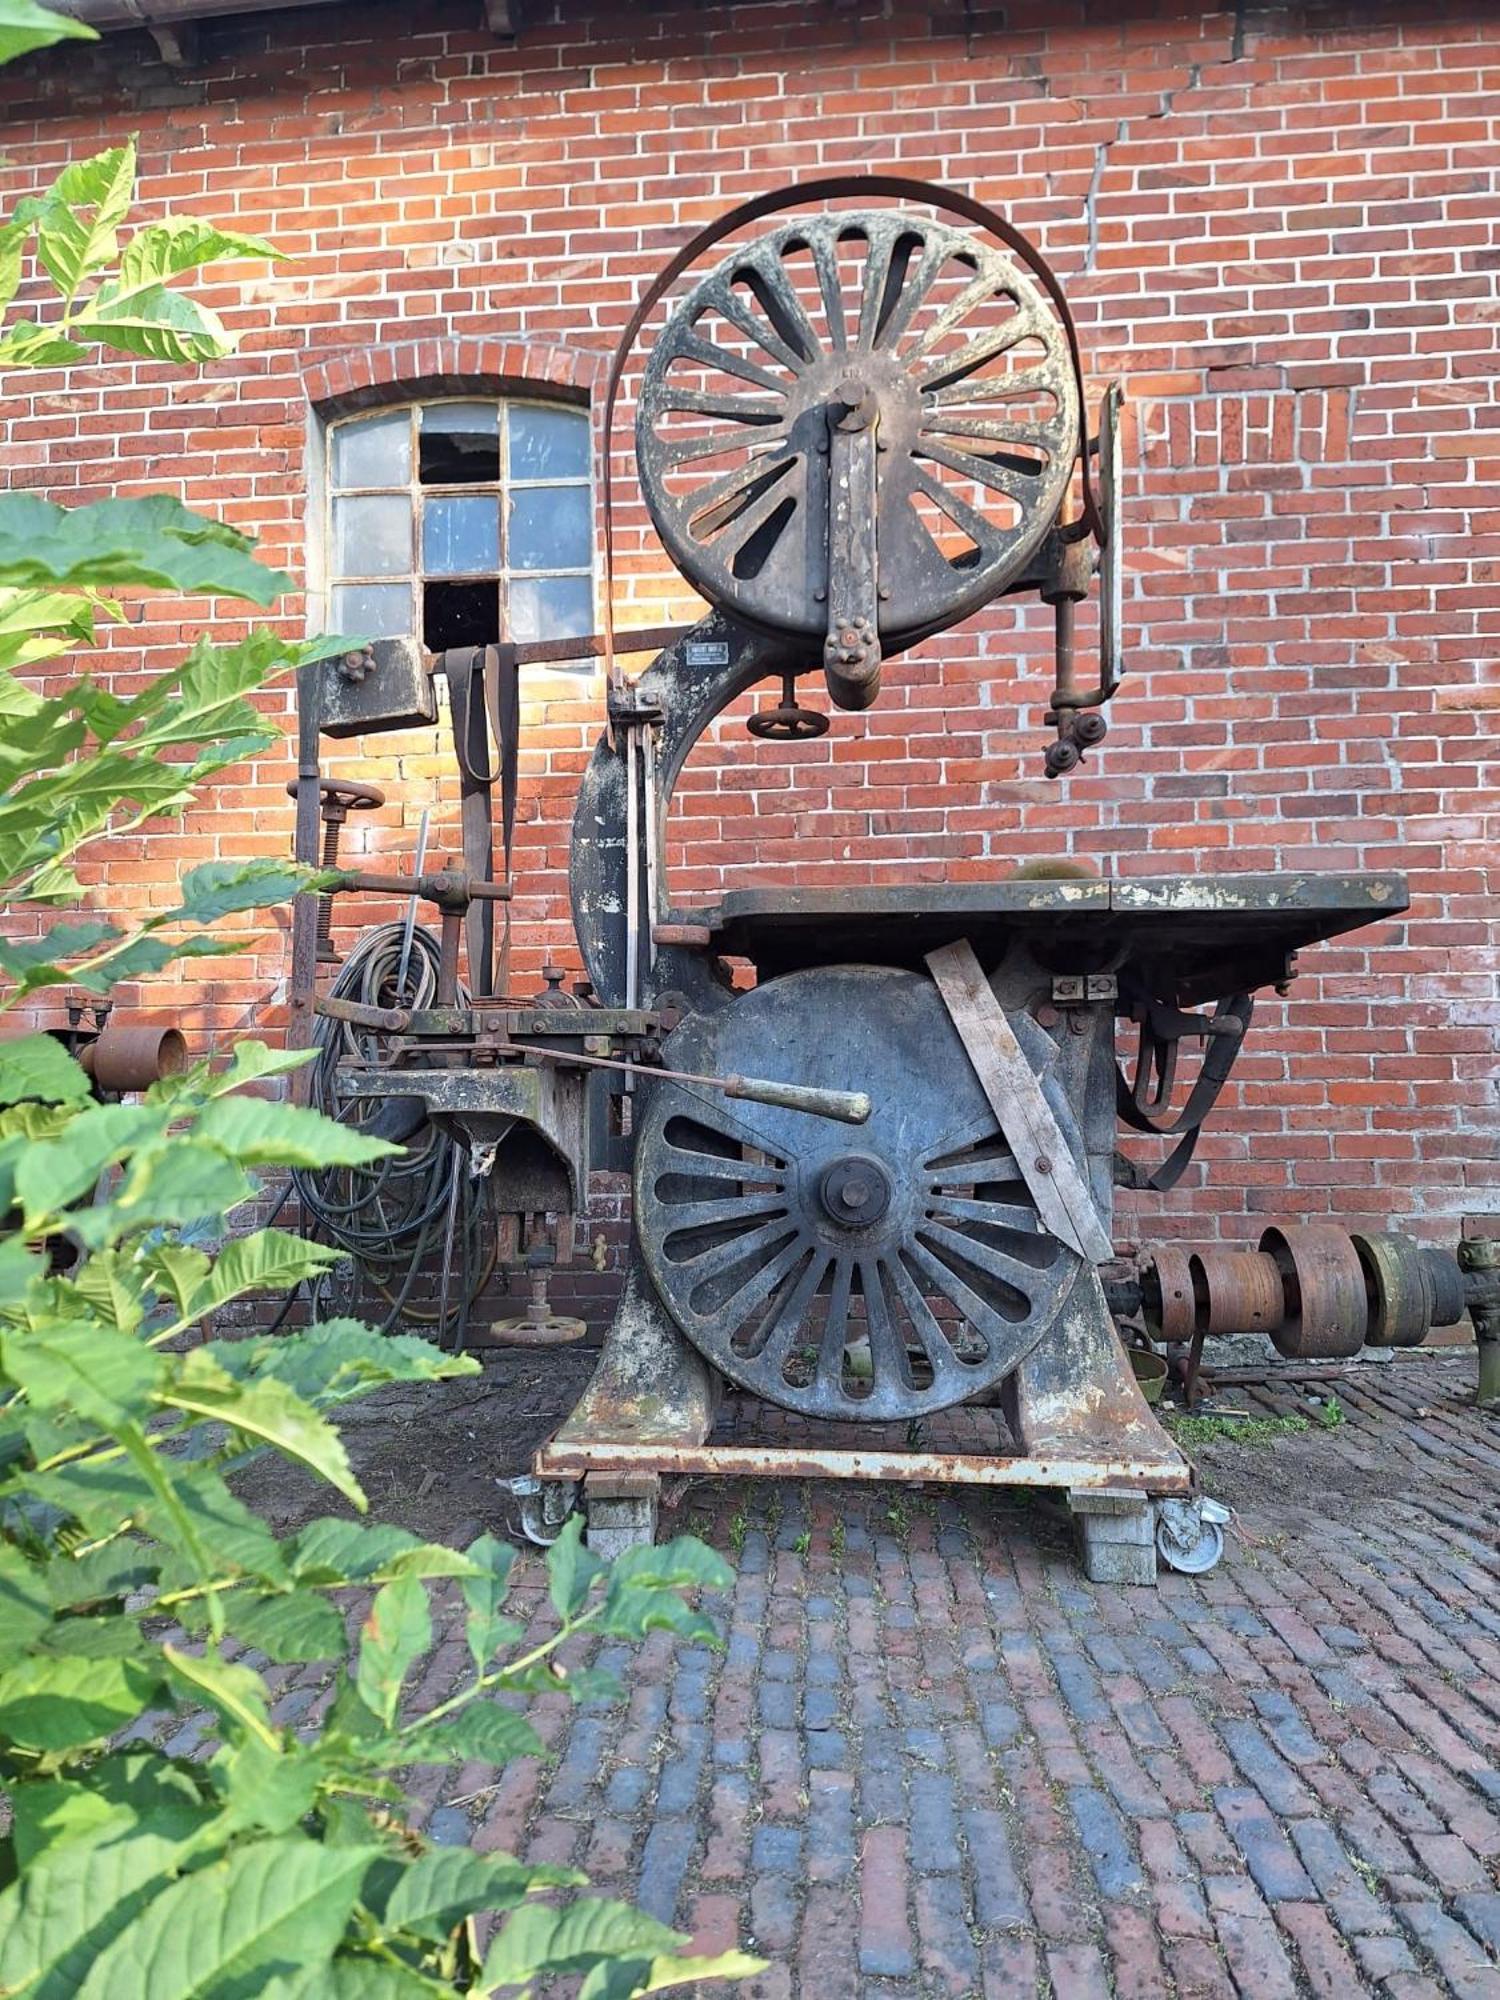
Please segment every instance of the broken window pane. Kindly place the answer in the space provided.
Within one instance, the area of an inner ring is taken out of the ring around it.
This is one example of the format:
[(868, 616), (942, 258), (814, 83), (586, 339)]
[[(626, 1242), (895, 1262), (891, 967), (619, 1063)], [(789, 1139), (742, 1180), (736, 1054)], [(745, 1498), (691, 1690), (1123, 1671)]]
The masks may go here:
[(369, 639), (412, 635), (412, 593), (408, 583), (391, 585), (344, 585), (336, 587), (332, 594), (332, 624), (335, 631), (344, 637)]
[(513, 578), (509, 591), (510, 637), (520, 643), (548, 638), (584, 637), (593, 630), (592, 586), (589, 577)]
[(589, 470), (589, 423), (585, 413), (564, 409), (517, 405), (510, 410), (510, 476), (515, 480), (585, 478)]
[(511, 501), (508, 536), (508, 566), (514, 570), (548, 570), (589, 567), (591, 559), (591, 495), (586, 486), (524, 489), (515, 493)]
[(427, 406), (421, 412), (419, 460), (419, 480), (425, 485), (496, 483), (500, 476), (499, 411), (498, 404), (446, 403)]
[(407, 493), (337, 498), (334, 504), (335, 541), (334, 570), (338, 576), (384, 576), (410, 573), (412, 561), (411, 503)]
[(451, 575), (496, 572), (499, 567), (499, 505), (496, 496), (427, 498), (423, 512), (423, 569), (430, 575)]
[(430, 582), (423, 588), (423, 642), (434, 653), (461, 646), (479, 646), (496, 643), (500, 636), (499, 586), (496, 581)]
[(403, 409), (339, 423), (332, 432), (332, 483), (335, 488), (408, 486), (410, 482), (411, 427), (409, 410)]

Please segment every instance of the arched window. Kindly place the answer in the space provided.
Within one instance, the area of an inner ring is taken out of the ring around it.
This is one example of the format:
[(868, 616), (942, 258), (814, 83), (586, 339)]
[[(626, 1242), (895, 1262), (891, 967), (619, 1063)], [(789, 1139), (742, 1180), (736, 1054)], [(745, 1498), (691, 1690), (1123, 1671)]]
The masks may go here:
[(331, 629), (364, 637), (415, 636), (434, 652), (463, 645), (582, 636), (594, 630), (589, 418), (583, 410), (556, 403), (469, 397), (417, 403), (334, 419), (327, 432), (327, 577)]

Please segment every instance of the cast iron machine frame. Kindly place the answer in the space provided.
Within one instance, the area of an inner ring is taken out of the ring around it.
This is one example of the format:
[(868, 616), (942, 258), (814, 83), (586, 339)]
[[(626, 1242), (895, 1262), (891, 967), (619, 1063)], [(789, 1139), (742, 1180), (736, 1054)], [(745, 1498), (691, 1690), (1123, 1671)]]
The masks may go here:
[[(829, 716), (798, 701), (798, 678), (821, 670), (834, 710), (865, 710), (879, 698), (882, 663), (1006, 595), (1032, 591), (1053, 608), (1056, 664), (1044, 768), (1060, 778), (1099, 743), (1122, 674), (1121, 391), (1105, 389), (1091, 436), (1078, 340), (1057, 278), (1006, 220), (967, 196), (881, 175), (816, 182), (745, 205), (687, 243), (644, 297), (618, 348), (606, 398), (604, 631), (574, 649), (606, 655), (608, 723), (579, 790), (570, 858), (573, 921), (587, 976), (586, 1005), (518, 1001), (498, 979), (475, 900), (504, 901), (508, 885), (487, 880), (488, 803), (465, 823), (466, 868), (415, 887), (443, 911), (442, 990), (427, 1008), (316, 1005), (386, 1039), (384, 1056), (348, 1079), (353, 1096), (409, 1095), (464, 1144), (502, 1211), (579, 1212), (591, 1161), (633, 1164), (635, 1209), (624, 1289), (590, 1388), (533, 1466), (537, 1523), (578, 1500), (601, 1547), (651, 1535), (664, 1473), (767, 1473), (1057, 1487), (1080, 1518), (1091, 1575), (1149, 1582), (1158, 1540), (1194, 1560), (1212, 1538), (1191, 1468), (1143, 1402), (1104, 1289), (1116, 1184), (1166, 1186), (1183, 1171), (1249, 1027), (1253, 990), (1289, 981), (1298, 948), (1405, 908), (1400, 877), (1026, 878), (924, 890), (735, 892), (711, 909), (672, 907), (663, 834), (674, 787), (695, 742), (731, 701), (766, 681), (781, 693), (749, 726), (773, 743), (822, 733)], [(712, 608), (690, 631), (615, 636), (609, 441), (624, 370), (653, 308), (714, 251), (718, 260), (675, 301), (644, 362), (635, 427), (642, 493), (667, 554)], [(347, 733), (433, 711), (423, 664), (389, 643), (333, 688), (322, 726)], [(714, 1431), (724, 1385), (794, 1419), (794, 1442), (727, 1442)], [(301, 851), (314, 851), (319, 690), (306, 687), (299, 801)], [(928, 1448), (923, 1427), (953, 1410), (988, 1413), (977, 1448)], [(1149, 1175), (1120, 1159), (1116, 1123), (1169, 1138), (1168, 1158)], [(1098, 585), (1098, 670), (1080, 673), (1074, 612)], [(522, 648), (485, 663), (489, 713), (505, 714)], [(591, 1075), (604, 1077), (617, 1114), (613, 1138), (587, 1119)], [(297, 997), (306, 1012), (317, 938), (302, 916)], [(1178, 1050), (1203, 1049), (1194, 1085), (1173, 1109)], [(456, 731), (481, 706), (450, 659)], [(650, 641), (659, 657), (631, 682), (615, 656)], [(1116, 1062), (1117, 1019), (1139, 1031), (1133, 1072)], [(737, 992), (723, 969), (729, 956), (751, 961), (757, 984)], [(469, 931), (470, 994), (457, 988), (459, 926)]]

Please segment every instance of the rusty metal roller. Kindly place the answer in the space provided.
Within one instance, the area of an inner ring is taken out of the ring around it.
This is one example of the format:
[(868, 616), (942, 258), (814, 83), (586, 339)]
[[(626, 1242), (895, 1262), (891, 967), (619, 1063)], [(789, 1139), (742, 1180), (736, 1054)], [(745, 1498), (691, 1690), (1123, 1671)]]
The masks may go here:
[(1198, 1304), (1198, 1325), (1207, 1335), (1230, 1335), (1253, 1331), (1273, 1333), (1285, 1315), (1285, 1289), (1276, 1260), (1265, 1252), (1213, 1247), (1194, 1251), (1189, 1262), (1193, 1291)]
[(1421, 1344), (1435, 1320), (1436, 1297), (1433, 1274), (1422, 1246), (1403, 1233), (1354, 1232), (1351, 1239), (1363, 1270), (1368, 1300), (1368, 1343), (1374, 1346), (1413, 1347)]
[(1144, 1322), (1151, 1339), (1158, 1343), (1186, 1342), (1192, 1339), (1198, 1325), (1189, 1248), (1178, 1245), (1154, 1246), (1141, 1268), (1141, 1305)]
[(95, 1040), (81, 1051), (79, 1060), (98, 1090), (113, 1093), (142, 1092), (164, 1077), (181, 1074), (187, 1067), (187, 1045), (180, 1031), (171, 1026), (118, 1024), (110, 1020)]
[(1364, 1271), (1353, 1241), (1347, 1231), (1328, 1225), (1288, 1225), (1267, 1227), (1260, 1240), (1260, 1250), (1270, 1255), (1279, 1269), (1285, 1293), (1285, 1316), (1270, 1332), (1279, 1352), (1292, 1358), (1327, 1359), (1348, 1357), (1358, 1352), (1365, 1341), (1369, 1310)]

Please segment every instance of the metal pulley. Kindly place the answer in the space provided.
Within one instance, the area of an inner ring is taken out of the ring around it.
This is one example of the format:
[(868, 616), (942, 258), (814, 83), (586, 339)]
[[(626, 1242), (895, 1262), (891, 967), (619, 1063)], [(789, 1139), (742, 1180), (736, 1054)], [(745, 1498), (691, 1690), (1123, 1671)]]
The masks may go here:
[(829, 690), (837, 706), (863, 710), (876, 700), (882, 658), (975, 612), (1018, 580), (1056, 522), (1078, 460), (1082, 403), (1077, 359), (1054, 282), (1034, 253), (1007, 229), (1004, 249), (948, 222), (905, 209), (825, 212), (789, 221), (733, 251), (677, 303), (647, 359), (637, 415), (637, 450), (645, 498), (660, 537), (682, 574), (712, 603), (766, 632), (820, 642)]
[[(688, 1084), (652, 1084), (638, 1128), (634, 1213), (638, 1240), (655, 1288), (685, 1335), (730, 1381), (809, 1417), (909, 1419), (968, 1400), (1002, 1382), (1045, 1335), (1085, 1261), (1042, 1227), (1032, 1196), (933, 982), (913, 973), (867, 965), (792, 972), (681, 1026), (664, 1047), (674, 1068), (776, 1068), (822, 1090), (868, 1093), (874, 1108), (856, 1131), (769, 1104), (730, 1105)], [(1034, 1069), (1043, 1071), (1046, 1037), (1023, 1015), (1012, 1023)], [(1052, 1107), (1076, 1157), (1083, 1149), (1061, 1096)]]

